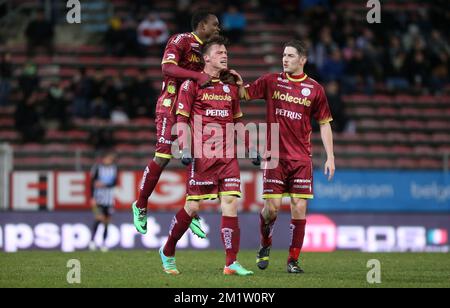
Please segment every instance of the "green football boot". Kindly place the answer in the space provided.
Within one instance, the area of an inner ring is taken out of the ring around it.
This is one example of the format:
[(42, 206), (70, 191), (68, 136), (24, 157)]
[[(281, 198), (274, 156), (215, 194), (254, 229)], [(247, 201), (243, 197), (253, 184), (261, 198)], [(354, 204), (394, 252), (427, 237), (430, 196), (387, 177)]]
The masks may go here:
[(194, 217), (189, 227), (190, 227), (191, 231), (200, 238), (203, 239), (207, 237), (206, 233), (203, 231), (201, 226), (200, 219), (201, 221), (200, 217), (196, 216), (198, 217)]
[(168, 257), (164, 255), (163, 251), (163, 247), (162, 246), (159, 250), (159, 252), (161, 259), (163, 267), (163, 269), (166, 274), (173, 275), (179, 275), (180, 273), (177, 269), (176, 265), (176, 261), (175, 257)]
[(136, 203), (137, 205), (137, 201), (135, 201), (132, 205), (133, 217), (134, 225), (137, 231), (142, 234), (146, 234), (147, 232), (147, 210), (145, 209), (141, 209), (137, 208)]

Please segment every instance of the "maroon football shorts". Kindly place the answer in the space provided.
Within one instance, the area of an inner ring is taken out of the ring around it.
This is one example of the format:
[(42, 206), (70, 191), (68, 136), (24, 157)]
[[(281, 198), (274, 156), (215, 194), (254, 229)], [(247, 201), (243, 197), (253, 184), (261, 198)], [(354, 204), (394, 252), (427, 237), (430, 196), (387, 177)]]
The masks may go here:
[(264, 186), (263, 199), (279, 199), (283, 197), (290, 197), (304, 199), (313, 199), (313, 170), (312, 161), (297, 161), (280, 159), (279, 162), (278, 167), (274, 169), (264, 169)]
[(211, 200), (216, 199), (220, 196), (232, 196), (241, 197), (240, 180), (240, 169), (237, 159), (194, 159), (192, 164), (187, 169), (188, 174), (187, 181), (187, 201)]

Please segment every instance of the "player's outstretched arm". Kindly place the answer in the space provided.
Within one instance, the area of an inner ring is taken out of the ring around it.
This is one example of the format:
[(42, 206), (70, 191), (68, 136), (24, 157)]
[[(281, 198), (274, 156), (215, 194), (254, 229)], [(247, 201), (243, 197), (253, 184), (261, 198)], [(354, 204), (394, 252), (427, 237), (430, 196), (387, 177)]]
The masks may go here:
[(335, 164), (333, 144), (333, 136), (331, 127), (330, 123), (325, 123), (320, 125), (321, 138), (326, 152), (327, 154), (327, 160), (324, 167), (324, 174), (329, 176), (328, 177), (329, 182), (334, 177), (335, 169)]
[(167, 75), (167, 76), (179, 79), (191, 79), (197, 81), (197, 83), (201, 86), (199, 87), (203, 87), (210, 83), (212, 79), (212, 77), (205, 73), (193, 71), (182, 68), (175, 64), (171, 63), (167, 63), (162, 65), (162, 70), (163, 74)]

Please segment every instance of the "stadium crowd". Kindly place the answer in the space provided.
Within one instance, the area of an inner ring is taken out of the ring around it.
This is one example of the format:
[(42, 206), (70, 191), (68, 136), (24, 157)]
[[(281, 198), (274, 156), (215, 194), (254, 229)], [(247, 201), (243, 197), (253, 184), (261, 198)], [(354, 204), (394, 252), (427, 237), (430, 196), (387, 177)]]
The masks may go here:
[[(303, 0), (297, 1), (275, 0), (256, 0), (252, 2), (268, 20), (278, 23), (292, 25), (294, 36), (306, 42), (309, 49), (309, 60), (306, 70), (310, 76), (325, 84), (335, 122), (335, 130), (340, 131), (346, 130), (348, 118), (340, 95), (352, 93), (404, 93), (416, 95), (427, 94), (438, 95), (444, 92), (449, 83), (450, 45), (446, 35), (446, 12), (437, 5), (425, 9), (397, 11), (383, 11), (382, 24), (369, 24), (353, 11), (336, 10), (336, 0)], [(79, 118), (88, 119), (93, 118), (110, 119), (114, 122), (125, 122), (138, 117), (153, 117), (156, 93), (143, 70), (137, 79), (120, 73), (118, 77), (105, 76), (100, 69), (93, 76), (89, 76), (84, 69), (80, 69), (69, 84), (56, 81), (46, 88), (44, 96), (36, 93), (40, 85), (37, 66), (33, 62), (33, 57), (22, 69), (17, 81), (22, 90), (16, 113), (16, 126), (27, 140), (42, 137), (46, 126), (56, 125), (62, 129), (68, 128), (72, 119)], [(169, 28), (156, 12), (150, 1), (136, 1), (126, 16), (113, 16), (104, 39), (105, 52), (115, 56), (147, 56), (151, 49), (160, 55), (170, 34)], [(192, 13), (200, 7), (208, 7), (220, 17), (222, 30), (232, 39), (233, 43), (245, 46), (244, 36), (247, 23), (245, 16), (245, 2), (240, 0), (228, 1), (226, 5), (207, 0), (200, 1), (178, 0), (175, 18), (176, 27), (171, 32), (190, 32), (189, 20)], [(53, 53), (53, 27), (43, 19), (43, 15), (38, 14), (38, 18), (30, 22), (25, 32), (28, 43), (28, 54), (33, 55), (37, 46), (43, 46), (48, 53)], [(7, 105), (13, 77), (9, 54), (0, 54), (0, 105)], [(36, 31), (36, 24), (43, 25), (40, 31)]]

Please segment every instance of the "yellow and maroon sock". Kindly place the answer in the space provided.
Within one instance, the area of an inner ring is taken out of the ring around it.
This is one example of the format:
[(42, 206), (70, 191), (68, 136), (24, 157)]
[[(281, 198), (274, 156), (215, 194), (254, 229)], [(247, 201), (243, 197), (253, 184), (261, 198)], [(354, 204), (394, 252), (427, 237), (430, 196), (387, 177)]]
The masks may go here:
[(222, 218), (221, 235), (222, 241), (224, 245), (226, 253), (226, 267), (234, 263), (237, 259), (237, 255), (239, 251), (240, 241), (240, 233), (238, 217), (231, 217), (223, 216)]
[(186, 212), (183, 207), (176, 215), (173, 219), (171, 224), (169, 233), (169, 237), (164, 247), (163, 254), (168, 257), (171, 257), (175, 255), (176, 245), (177, 243), (188, 229), (192, 221), (192, 217)]
[(306, 219), (299, 220), (293, 219), (291, 221), (290, 229), (291, 239), (289, 251), (289, 255), (288, 262), (293, 261), (298, 261), (299, 256), (303, 245), (305, 233)]
[(147, 209), (148, 200), (155, 188), (159, 180), (163, 170), (157, 163), (152, 160), (146, 168), (144, 172), (141, 184), (139, 195), (136, 206), (140, 209)]

